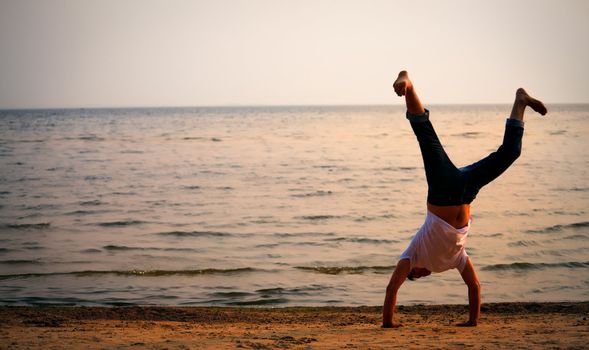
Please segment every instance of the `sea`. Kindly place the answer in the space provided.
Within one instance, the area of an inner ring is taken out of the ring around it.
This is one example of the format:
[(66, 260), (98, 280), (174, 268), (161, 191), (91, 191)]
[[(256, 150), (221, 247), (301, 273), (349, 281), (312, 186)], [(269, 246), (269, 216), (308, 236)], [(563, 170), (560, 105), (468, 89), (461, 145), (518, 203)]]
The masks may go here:
[[(0, 305), (107, 305), (240, 306), (254, 307), (382, 305), (388, 281), (398, 259), (425, 219), (427, 186), (420, 151), (402, 106), (311, 106), (0, 110)], [(481, 281), (483, 302), (550, 301), (589, 301), (589, 105), (549, 105), (546, 118), (527, 110), (522, 156), (500, 177), (480, 191), (472, 206), (472, 224), (466, 247)], [(468, 165), (495, 151), (500, 144), (510, 105), (431, 105), (431, 119), (446, 150), (456, 166)], [(467, 289), (456, 269), (405, 283), (399, 293), (398, 304), (467, 304)]]

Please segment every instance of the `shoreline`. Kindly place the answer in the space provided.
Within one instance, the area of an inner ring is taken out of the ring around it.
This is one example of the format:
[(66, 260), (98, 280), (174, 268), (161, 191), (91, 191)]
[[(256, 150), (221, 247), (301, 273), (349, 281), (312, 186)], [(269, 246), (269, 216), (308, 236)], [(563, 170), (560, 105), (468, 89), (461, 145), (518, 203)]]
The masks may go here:
[(398, 329), (381, 329), (381, 306), (339, 307), (287, 307), (283, 308), (132, 306), (0, 306), (0, 349), (41, 348), (104, 348), (231, 349), (238, 348), (271, 349), (281, 348), (300, 349), (365, 348), (389, 348), (394, 345), (404, 348), (469, 347), (487, 345), (494, 348), (584, 348), (589, 341), (589, 301), (581, 302), (537, 302), (493, 303), (483, 304), (480, 325), (471, 329), (454, 326), (468, 317), (468, 305), (415, 305), (398, 307), (398, 319), (405, 325)]

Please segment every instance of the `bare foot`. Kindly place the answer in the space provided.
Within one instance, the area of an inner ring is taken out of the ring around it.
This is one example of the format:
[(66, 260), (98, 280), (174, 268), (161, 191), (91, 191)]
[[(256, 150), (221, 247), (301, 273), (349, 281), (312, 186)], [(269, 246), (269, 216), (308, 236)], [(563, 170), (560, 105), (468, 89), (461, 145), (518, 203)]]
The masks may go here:
[(461, 327), (475, 327), (477, 326), (477, 322), (468, 320), (469, 321), (457, 324), (456, 325), (456, 326)]
[(412, 83), (408, 76), (408, 75), (407, 71), (403, 70), (399, 74), (393, 85), (395, 91), (398, 96), (404, 96), (406, 93), (407, 89), (413, 88), (412, 87)]
[(533, 110), (542, 115), (546, 115), (547, 111), (547, 109), (542, 102), (538, 100), (531, 97), (523, 88), (519, 88), (516, 93), (516, 101), (525, 105), (526, 106), (530, 106)]

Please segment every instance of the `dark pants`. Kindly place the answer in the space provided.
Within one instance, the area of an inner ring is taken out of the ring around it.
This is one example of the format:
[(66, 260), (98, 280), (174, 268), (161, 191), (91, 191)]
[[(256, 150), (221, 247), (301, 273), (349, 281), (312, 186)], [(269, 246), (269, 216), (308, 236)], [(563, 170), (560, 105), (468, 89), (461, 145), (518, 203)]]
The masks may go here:
[(407, 116), (419, 143), (423, 159), (428, 185), (428, 202), (434, 205), (445, 206), (453, 205), (470, 204), (475, 198), (480, 189), (503, 173), (520, 155), (524, 125), (523, 121), (512, 119), (507, 119), (503, 141), (502, 145), (497, 150), (481, 160), (465, 167), (457, 168), (449, 158), (439, 140), (429, 119), (429, 110), (421, 115), (412, 115), (407, 112)]

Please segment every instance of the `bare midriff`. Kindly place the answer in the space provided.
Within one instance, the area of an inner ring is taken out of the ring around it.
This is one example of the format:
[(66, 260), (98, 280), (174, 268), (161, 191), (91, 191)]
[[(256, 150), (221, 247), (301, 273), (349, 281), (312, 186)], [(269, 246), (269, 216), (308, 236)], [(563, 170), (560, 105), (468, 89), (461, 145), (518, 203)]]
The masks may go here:
[(470, 204), (466, 204), (449, 206), (439, 206), (427, 203), (427, 207), (429, 211), (445, 221), (452, 226), (458, 229), (467, 226), (470, 219)]

